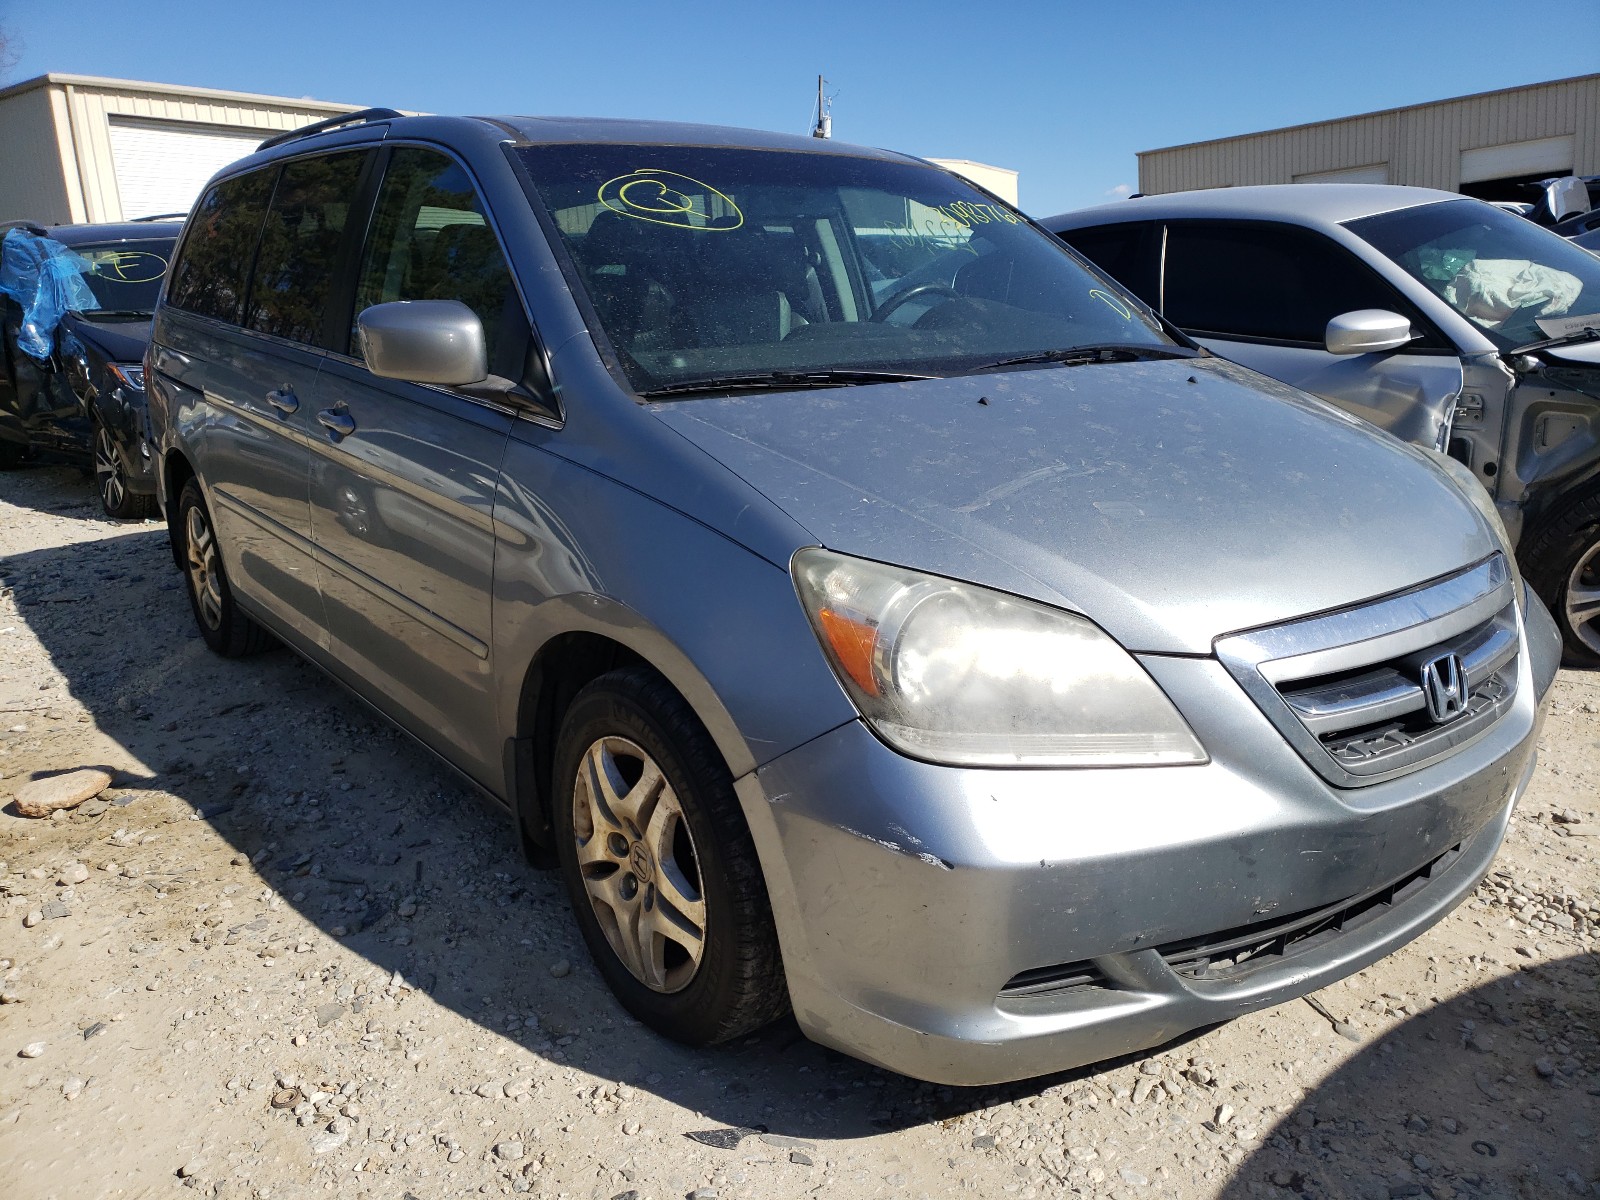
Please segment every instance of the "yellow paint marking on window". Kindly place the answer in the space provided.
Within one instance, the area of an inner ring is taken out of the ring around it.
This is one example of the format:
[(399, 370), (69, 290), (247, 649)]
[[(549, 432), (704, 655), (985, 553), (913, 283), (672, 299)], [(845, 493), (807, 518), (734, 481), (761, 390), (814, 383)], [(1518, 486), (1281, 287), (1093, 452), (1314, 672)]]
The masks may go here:
[(1091, 289), (1088, 294), (1109, 306), (1125, 320), (1132, 320), (1133, 312), (1123, 300), (1101, 289)]
[(683, 174), (662, 169), (642, 168), (607, 181), (598, 189), (597, 198), (606, 208), (621, 215), (655, 224), (704, 232), (727, 231), (739, 228), (745, 223), (743, 213), (730, 197), (710, 185)]

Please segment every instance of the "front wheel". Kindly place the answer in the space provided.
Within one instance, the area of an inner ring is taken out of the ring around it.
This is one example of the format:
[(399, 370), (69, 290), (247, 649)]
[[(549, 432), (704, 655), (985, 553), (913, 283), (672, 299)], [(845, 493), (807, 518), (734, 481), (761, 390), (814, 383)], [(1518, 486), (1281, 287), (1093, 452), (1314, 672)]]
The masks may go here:
[(1592, 492), (1561, 509), (1535, 533), (1518, 555), (1529, 583), (1548, 607), (1562, 632), (1567, 665), (1600, 668), (1600, 492)]
[(184, 485), (180, 495), (176, 517), (183, 547), (183, 563), (190, 601), (201, 635), (212, 650), (225, 657), (240, 657), (264, 650), (273, 643), (270, 634), (236, 606), (223, 566), (208, 508), (198, 482), (191, 477)]
[(557, 741), (555, 815), (560, 860), (575, 916), (598, 969), (624, 1006), (638, 1019), (669, 1038), (695, 1046), (727, 1041), (759, 1028), (787, 1012), (787, 991), (762, 873), (726, 765), (692, 710), (664, 680), (646, 668), (628, 668), (602, 676), (577, 693)]
[(93, 451), (93, 468), (97, 491), (103, 509), (108, 516), (120, 520), (146, 519), (155, 513), (155, 496), (132, 492), (128, 487), (126, 466), (109, 430), (97, 420), (94, 426)]

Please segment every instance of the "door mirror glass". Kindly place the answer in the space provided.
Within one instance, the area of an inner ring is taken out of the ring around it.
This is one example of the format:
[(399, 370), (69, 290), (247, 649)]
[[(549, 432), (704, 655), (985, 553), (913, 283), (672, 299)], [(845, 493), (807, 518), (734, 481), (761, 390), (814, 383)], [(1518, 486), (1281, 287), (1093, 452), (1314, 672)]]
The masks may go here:
[(459, 300), (416, 300), (377, 304), (362, 310), (357, 318), (358, 341), (369, 370), (378, 377), (445, 386), (463, 386), (482, 382), (488, 374), (486, 341), (482, 323), (473, 310)]
[(1410, 322), (1404, 317), (1391, 311), (1379, 309), (1364, 309), (1344, 313), (1330, 319), (1326, 327), (1325, 346), (1329, 353), (1337, 355), (1350, 355), (1393, 350), (1411, 341), (1413, 336)]

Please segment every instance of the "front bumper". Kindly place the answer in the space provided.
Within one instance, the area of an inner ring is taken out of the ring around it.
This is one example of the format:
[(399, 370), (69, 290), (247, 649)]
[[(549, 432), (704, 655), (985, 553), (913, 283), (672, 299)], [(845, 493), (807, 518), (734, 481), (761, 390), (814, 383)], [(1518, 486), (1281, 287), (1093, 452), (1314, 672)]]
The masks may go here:
[[(1049, 1073), (1161, 1044), (1184, 1032), (1296, 997), (1357, 970), (1415, 938), (1467, 896), (1494, 860), (1515, 803), (1532, 773), (1542, 700), (1554, 674), (1549, 618), (1534, 600), (1527, 615), (1523, 669), (1514, 706), (1485, 736), (1443, 761), (1385, 783), (1348, 791), (1329, 786), (1291, 749), (1217, 661), (1147, 659), (1146, 663), (1214, 756), (1205, 766), (1083, 771), (964, 770), (916, 762), (887, 749), (859, 722), (841, 727), (767, 764), (737, 783), (768, 881), (796, 1017), (812, 1039), (907, 1075), (953, 1085), (979, 1085)], [(1224, 933), (1281, 928), (1287, 914), (1341, 913), (1303, 935), (1257, 938), (1280, 947), (1195, 975), (1192, 947)]]

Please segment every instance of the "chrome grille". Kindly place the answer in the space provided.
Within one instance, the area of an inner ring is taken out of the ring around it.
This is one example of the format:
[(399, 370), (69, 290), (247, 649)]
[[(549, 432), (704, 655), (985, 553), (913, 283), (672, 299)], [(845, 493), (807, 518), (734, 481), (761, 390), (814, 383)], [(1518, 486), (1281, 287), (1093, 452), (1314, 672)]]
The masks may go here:
[[(1353, 787), (1379, 782), (1436, 761), (1486, 732), (1510, 707), (1516, 694), (1520, 641), (1512, 578), (1506, 562), (1498, 555), (1460, 574), (1373, 603), (1280, 626), (1230, 636), (1217, 642), (1218, 657), (1289, 741), (1314, 768), (1338, 786)], [(1445, 690), (1444, 678), (1460, 684), (1457, 691)]]

